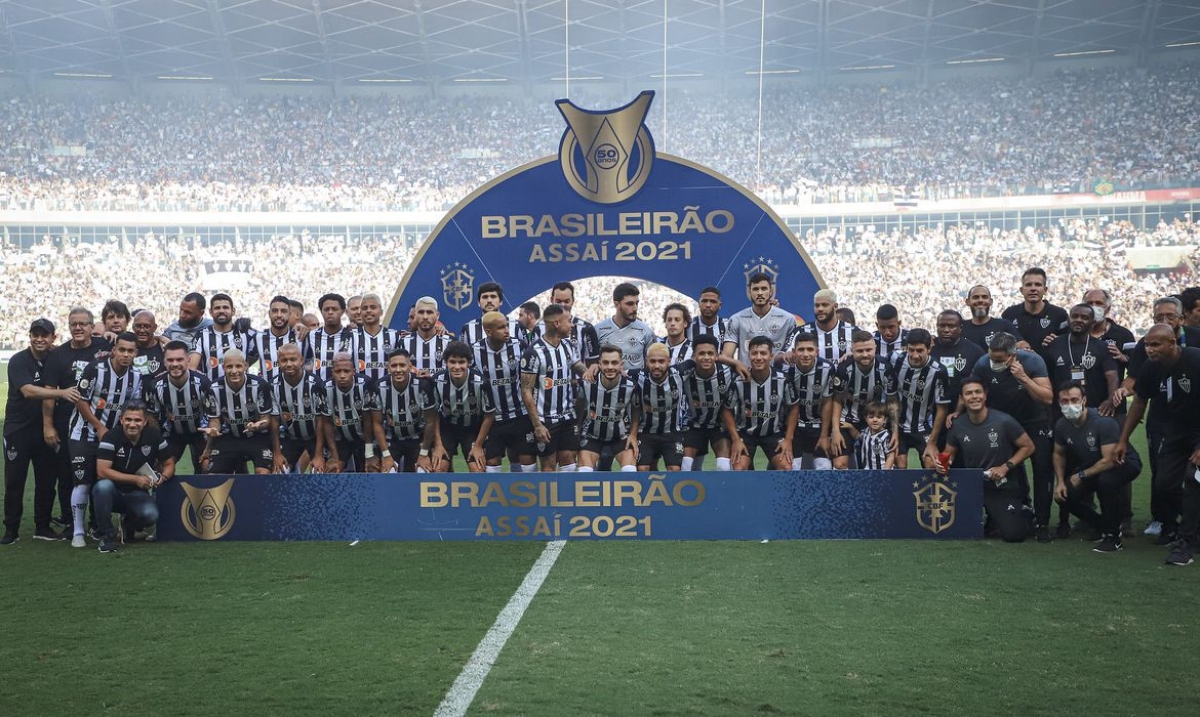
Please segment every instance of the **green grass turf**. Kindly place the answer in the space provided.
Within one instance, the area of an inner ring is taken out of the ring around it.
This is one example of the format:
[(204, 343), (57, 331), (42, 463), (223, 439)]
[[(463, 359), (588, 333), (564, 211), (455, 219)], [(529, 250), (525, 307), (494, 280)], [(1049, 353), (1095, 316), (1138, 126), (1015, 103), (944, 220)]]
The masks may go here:
[[(473, 705), (473, 714), (881, 714), (1041, 713), (1058, 705), (1074, 714), (1187, 713), (1199, 694), (1172, 666), (1171, 656), (1193, 652), (1200, 630), (1179, 606), (1200, 584), (1200, 571), (1162, 567), (1163, 550), (1138, 537), (1118, 556), (1096, 556), (1078, 539), (1012, 546), (993, 542), (572, 543), (567, 546)], [(430, 714), (539, 553), (542, 543), (244, 543), (134, 544), (115, 557), (33, 540), (29, 487), (22, 542), (0, 551), (5, 630), (0, 633), (0, 714)], [(1148, 481), (1135, 483), (1135, 514), (1145, 519)]]

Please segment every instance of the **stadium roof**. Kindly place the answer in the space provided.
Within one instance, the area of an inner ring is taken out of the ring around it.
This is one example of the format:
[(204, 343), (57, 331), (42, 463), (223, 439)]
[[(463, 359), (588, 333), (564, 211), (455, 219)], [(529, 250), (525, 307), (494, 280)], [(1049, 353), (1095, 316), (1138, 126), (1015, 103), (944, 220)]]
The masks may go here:
[(895, 68), (899, 71), (950, 64), (1039, 61), (1082, 54), (1131, 54), (1138, 63), (1153, 53), (1200, 42), (1200, 3), (1190, 0), (610, 0), (117, 0), (7, 0), (0, 4), (0, 71), (31, 77), (50, 75), (134, 80), (205, 79), (237, 83), (267, 81), (320, 82), (547, 81), (564, 78), (569, 64), (572, 79), (638, 80), (667, 76), (757, 75), (762, 37), (762, 69), (769, 73), (848, 72)]

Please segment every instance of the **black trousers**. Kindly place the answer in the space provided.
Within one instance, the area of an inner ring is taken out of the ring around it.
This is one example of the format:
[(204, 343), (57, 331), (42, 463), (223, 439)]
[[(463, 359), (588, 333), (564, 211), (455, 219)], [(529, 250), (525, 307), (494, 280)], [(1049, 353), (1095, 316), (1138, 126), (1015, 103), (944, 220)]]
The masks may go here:
[(988, 517), (1005, 542), (1022, 542), (1029, 536), (1031, 527), (1028, 512), (1025, 510), (1023, 496), (1024, 491), (1018, 483), (1010, 478), (1006, 484), (996, 487), (992, 481), (985, 482), (983, 498), (985, 509)]
[[(19, 530), (23, 514), (25, 488), (29, 470), (32, 464), (34, 473), (34, 520), (36, 529), (49, 529), (55, 494), (55, 452), (46, 445), (40, 423), (18, 430), (4, 437), (5, 490), (4, 495), (4, 524), (7, 530), (14, 532)], [(60, 444), (59, 450), (65, 453), (65, 448)]]
[(1032, 480), (1025, 483), (1031, 491), (1036, 524), (1042, 526), (1049, 526), (1054, 499), (1053, 495), (1055, 479), (1054, 479), (1053, 456), (1054, 447), (1050, 427), (1026, 429), (1034, 445), (1034, 452), (1029, 461), (1032, 468)]
[(1196, 467), (1190, 463), (1190, 457), (1200, 439), (1195, 436), (1184, 433), (1163, 435), (1158, 451), (1155, 487), (1161, 489), (1160, 503), (1163, 507), (1163, 533), (1176, 532), (1193, 544), (1199, 539), (1197, 521), (1200, 517), (1200, 496), (1196, 495), (1200, 487), (1193, 478)]
[[(1109, 470), (1083, 479), (1078, 486), (1073, 486), (1067, 477), (1067, 497), (1063, 504), (1069, 512), (1105, 534), (1117, 535), (1128, 510), (1127, 487), (1139, 474), (1142, 468), (1140, 457), (1131, 449), (1124, 464), (1115, 466)], [(1090, 503), (1093, 493), (1099, 497), (1101, 512), (1097, 512)]]

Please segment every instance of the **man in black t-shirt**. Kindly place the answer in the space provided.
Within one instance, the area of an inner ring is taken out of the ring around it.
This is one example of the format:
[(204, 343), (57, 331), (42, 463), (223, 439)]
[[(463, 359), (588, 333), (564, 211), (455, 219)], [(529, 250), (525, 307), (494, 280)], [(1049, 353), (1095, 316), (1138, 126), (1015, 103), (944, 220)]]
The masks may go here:
[(123, 406), (118, 429), (107, 432), (101, 440), (97, 452), (97, 482), (91, 491), (100, 539), (99, 552), (108, 553), (117, 551), (111, 524), (112, 512), (122, 512), (122, 540), (131, 537), (134, 531), (154, 525), (158, 521), (159, 511), (151, 491), (174, 476), (175, 464), (167, 443), (158, 429), (147, 424), (147, 412), (144, 404), (134, 401)]
[(1017, 337), (1019, 344), (1028, 348), (1016, 327), (1010, 321), (990, 316), (990, 311), (993, 305), (993, 298), (989, 289), (982, 285), (976, 285), (968, 290), (967, 305), (970, 311), (969, 320), (962, 324), (962, 337), (978, 346), (985, 353), (991, 340), (998, 333), (1010, 333)]
[[(976, 363), (986, 354), (985, 349), (963, 337), (963, 319), (960, 313), (954, 310), (946, 310), (939, 314), (936, 325), (937, 335), (931, 351), (931, 359), (945, 367), (947, 374), (947, 384), (946, 395), (954, 400), (959, 394), (961, 381), (970, 374)], [(939, 443), (944, 444), (944, 433)]]
[(1100, 409), (1102, 415), (1112, 415), (1112, 406), (1109, 399), (1119, 386), (1116, 362), (1105, 343), (1091, 336), (1091, 330), (1095, 315), (1093, 309), (1088, 304), (1077, 304), (1071, 308), (1068, 319), (1069, 333), (1055, 338), (1045, 348), (1044, 355), (1052, 386), (1061, 386), (1069, 382), (1076, 382), (1082, 386), (1087, 398), (1087, 405)]
[(1018, 332), (1029, 344), (1030, 348), (1046, 359), (1045, 347), (1055, 338), (1066, 331), (1068, 327), (1067, 311), (1044, 300), (1048, 289), (1046, 272), (1038, 267), (1031, 267), (1022, 276), (1022, 285), (1020, 289), (1024, 302), (1007, 307), (1002, 314), (1003, 319), (1012, 322)]
[[(1072, 513), (1092, 526), (1101, 533), (1101, 539), (1094, 548), (1095, 552), (1110, 553), (1122, 550), (1121, 523), (1127, 511), (1125, 486), (1136, 478), (1141, 468), (1140, 456), (1130, 447), (1122, 464), (1112, 458), (1120, 433), (1120, 426), (1114, 418), (1102, 416), (1095, 408), (1088, 408), (1086, 391), (1078, 382), (1068, 382), (1058, 389), (1058, 403), (1062, 416), (1054, 426), (1054, 441), (1055, 498)], [(1101, 510), (1098, 514), (1089, 502), (1092, 493), (1099, 494)], [(1068, 474), (1068, 463), (1072, 466)]]

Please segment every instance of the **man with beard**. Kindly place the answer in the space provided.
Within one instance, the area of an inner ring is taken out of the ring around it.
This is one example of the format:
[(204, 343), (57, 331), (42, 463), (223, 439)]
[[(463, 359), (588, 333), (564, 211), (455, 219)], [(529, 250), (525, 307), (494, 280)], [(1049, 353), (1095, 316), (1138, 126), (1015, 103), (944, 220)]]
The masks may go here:
[(586, 415), (580, 437), (579, 472), (593, 472), (604, 454), (613, 456), (624, 472), (636, 471), (638, 436), (641, 407), (641, 399), (633, 379), (623, 376), (623, 354), (616, 346), (606, 345), (600, 349), (599, 373), (596, 380), (583, 386)]
[(317, 303), (321, 313), (323, 322), (321, 326), (311, 331), (306, 339), (305, 358), (311, 365), (311, 371), (323, 381), (332, 379), (331, 364), (333, 357), (339, 353), (350, 352), (354, 332), (348, 327), (343, 327), (342, 322), (346, 307), (346, 301), (340, 294), (329, 293), (322, 296)]
[(877, 348), (877, 355), (886, 363), (890, 363), (894, 356), (903, 352), (907, 342), (908, 330), (902, 328), (897, 308), (891, 304), (883, 304), (878, 307), (876, 314), (876, 331), (874, 335)]
[[(1049, 407), (1053, 393), (1044, 361), (1033, 351), (1017, 348), (1015, 335), (1000, 332), (993, 337), (987, 356), (981, 359), (972, 370), (972, 376), (985, 383), (989, 407), (1013, 417), (1028, 435), (1034, 446), (1032, 469), (1033, 508), (1035, 513), (1035, 533), (1038, 543), (1051, 543), (1049, 524), (1053, 498), (1053, 449), (1050, 424)], [(1023, 471), (1018, 479), (1023, 479), (1023, 487), (1028, 490), (1029, 482)], [(958, 414), (964, 406), (960, 399)]]
[(704, 457), (711, 448), (714, 455), (718, 472), (732, 470), (729, 452), (729, 437), (723, 425), (721, 413), (726, 401), (729, 388), (733, 385), (733, 373), (729, 367), (720, 364), (718, 336), (700, 333), (693, 339), (694, 349), (693, 358), (677, 366), (683, 381), (684, 399), (689, 407), (684, 436), (684, 456), (680, 465), (683, 471), (702, 470)]
[(133, 369), (143, 376), (143, 381), (147, 383), (149, 378), (158, 375), (162, 369), (164, 356), (162, 344), (156, 334), (157, 328), (156, 318), (153, 313), (147, 310), (141, 310), (133, 318), (133, 332), (137, 339), (137, 354), (134, 361)]
[(666, 334), (662, 341), (669, 351), (669, 365), (674, 366), (691, 358), (692, 354), (692, 343), (687, 336), (687, 330), (691, 322), (690, 311), (681, 303), (671, 303), (664, 309), (663, 316)]
[(1085, 394), (1088, 406), (1098, 407), (1100, 414), (1106, 416), (1114, 415), (1110, 397), (1119, 386), (1116, 363), (1109, 350), (1108, 345), (1090, 335), (1096, 315), (1089, 304), (1077, 304), (1071, 308), (1068, 317), (1069, 334), (1054, 338), (1044, 349), (1051, 386), (1060, 386), (1073, 382), (1080, 384)]
[(718, 315), (722, 305), (720, 289), (710, 286), (701, 290), (698, 304), (700, 313), (692, 320), (688, 330), (688, 338), (694, 341), (697, 336), (704, 334), (713, 336), (720, 342), (722, 341), (726, 330), (727, 322)]
[[(348, 472), (389, 471), (396, 465), (381, 429), (376, 433), (376, 425), (380, 420), (380, 404), (376, 381), (354, 370), (354, 360), (348, 355), (340, 354), (334, 357), (332, 372), (334, 376), (326, 385), (331, 426), (326, 442), (330, 455), (327, 465), (330, 472)], [(377, 444), (381, 450), (378, 458), (374, 449)]]
[(356, 327), (352, 333), (351, 354), (354, 362), (353, 370), (372, 380), (381, 381), (387, 374), (387, 358), (393, 350), (401, 345), (401, 333), (381, 325), (382, 305), (380, 297), (375, 294), (368, 294), (359, 298), (357, 317), (351, 318)]
[(829, 452), (830, 433), (832, 429), (832, 397), (833, 375), (837, 368), (834, 364), (818, 356), (816, 336), (809, 332), (801, 332), (794, 337), (790, 364), (786, 376), (796, 399), (799, 411), (796, 432), (792, 448), (793, 457), (792, 470), (802, 470), (805, 456), (810, 457), (813, 470), (827, 470), (832, 468)]
[(813, 305), (815, 327), (813, 331), (817, 339), (818, 356), (835, 364), (841, 363), (843, 358), (849, 354), (854, 326), (838, 318), (838, 305), (836, 292), (824, 288), (814, 294)]
[[(557, 282), (551, 289), (551, 302), (563, 307), (571, 317), (571, 330), (569, 338), (575, 346), (581, 360), (586, 366), (590, 366), (598, 362), (600, 344), (596, 327), (588, 321), (574, 315), (575, 293), (574, 286), (569, 282)], [(525, 340), (527, 344), (533, 344), (534, 335)], [(538, 319), (541, 315), (534, 313), (534, 319)]]
[(993, 337), (999, 333), (1010, 333), (1017, 339), (1019, 347), (1030, 348), (1023, 338), (1018, 327), (1011, 322), (998, 318), (990, 317), (990, 310), (993, 305), (993, 298), (989, 289), (981, 285), (975, 285), (968, 292), (967, 305), (971, 313), (970, 321), (962, 324), (962, 337), (978, 346), (982, 352), (986, 352)]
[(400, 341), (410, 355), (413, 367), (419, 376), (428, 377), (443, 368), (443, 355), (452, 338), (443, 332), (438, 333), (439, 314), (437, 301), (433, 297), (425, 296), (417, 300), (415, 307), (415, 332)]
[(630, 371), (644, 368), (647, 348), (657, 341), (653, 331), (637, 316), (640, 303), (640, 290), (631, 283), (620, 283), (613, 292), (614, 315), (598, 323), (595, 328), (598, 339), (602, 344), (615, 345), (623, 351), (625, 370)]
[(680, 374), (670, 363), (670, 352), (664, 344), (653, 344), (647, 349), (646, 369), (629, 372), (641, 398), (642, 404), (637, 463), (640, 471), (658, 470), (658, 461), (660, 457), (667, 471), (680, 471), (683, 455), (681, 416), (684, 403), (683, 380)]
[(387, 358), (388, 378), (375, 384), (373, 401), (379, 419), (375, 421), (374, 434), (382, 449), (383, 470), (387, 470), (390, 463), (405, 472), (433, 472), (431, 455), (436, 439), (436, 423), (438, 419), (436, 404), (429, 381), (415, 376), (413, 372), (410, 357), (406, 349), (398, 347)]
[(256, 332), (252, 329), (245, 331), (240, 330), (235, 326), (234, 319), (235, 312), (232, 298), (228, 294), (218, 293), (213, 296), (210, 302), (210, 311), (213, 323), (210, 327), (198, 333), (193, 344), (190, 359), (190, 369), (203, 372), (209, 380), (215, 383), (224, 373), (224, 362), (222, 357), (230, 350), (237, 350), (242, 356), (248, 368), (255, 360)]
[(1173, 539), (1166, 563), (1185, 567), (1193, 562), (1194, 553), (1200, 544), (1200, 348), (1180, 347), (1173, 327), (1166, 324), (1155, 324), (1145, 335), (1145, 349), (1149, 360), (1139, 369), (1135, 385), (1135, 395), (1114, 454), (1117, 463), (1125, 462), (1129, 453), (1129, 438), (1145, 412), (1147, 402), (1160, 403), (1163, 422), (1157, 461), (1158, 497), (1162, 504), (1155, 517), (1163, 521), (1161, 537)]
[(204, 430), (207, 441), (200, 462), (207, 467), (206, 473), (221, 474), (242, 473), (248, 463), (253, 464), (255, 474), (270, 474), (279, 461), (276, 457), (281, 455), (278, 426), (279, 415), (271, 387), (262, 377), (249, 374), (245, 355), (237, 349), (231, 349), (222, 356), (222, 375), (211, 385), (208, 403), (208, 425)]
[[(486, 282), (479, 286), (477, 293), (478, 298), (477, 303), (481, 310), (481, 318), (475, 319), (464, 325), (460, 330), (459, 337), (467, 346), (471, 346), (483, 339), (485, 333), (482, 322), (482, 316), (490, 312), (500, 312), (504, 301), (503, 287), (498, 283), (494, 282)], [(510, 323), (510, 335), (517, 335), (517, 321), (513, 319)]]
[(259, 358), (260, 375), (269, 383), (273, 383), (278, 376), (278, 355), (281, 348), (286, 345), (299, 345), (299, 337), (291, 325), (292, 309), (289, 299), (278, 294), (270, 300), (268, 313), (269, 327), (267, 331), (256, 332), (255, 352)]
[(887, 367), (876, 355), (874, 337), (868, 332), (856, 329), (851, 336), (850, 359), (838, 365), (832, 379), (832, 409), (830, 425), (830, 452), (834, 469), (844, 470), (850, 467), (850, 456), (854, 443), (854, 428), (860, 433), (866, 426), (864, 409), (869, 402), (885, 403), (889, 408), (892, 448), (898, 446), (900, 432), (897, 417), (897, 397), (889, 381)]
[[(94, 319), (91, 310), (78, 306), (71, 309), (68, 318), (69, 340), (52, 349), (45, 362), (44, 379), (45, 386), (64, 390), (76, 388), (84, 370), (91, 364), (100, 362), (109, 356), (112, 346), (107, 339), (91, 335)], [(42, 405), (43, 428), (47, 444), (53, 452), (54, 470), (56, 476), (60, 516), (54, 521), (65, 527), (71, 526), (71, 495), (74, 484), (70, 453), (66, 444), (70, 431), (70, 422), (77, 396), (55, 400), (45, 400)]]
[(1046, 301), (1045, 298), (1048, 288), (1046, 271), (1038, 267), (1033, 267), (1023, 272), (1021, 291), (1023, 303), (1010, 306), (1002, 312), (1002, 318), (1012, 323), (1034, 351), (1047, 361), (1048, 355), (1046, 349), (1051, 342), (1067, 329), (1068, 320), (1067, 311)]
[(168, 447), (174, 462), (177, 466), (185, 450), (190, 448), (193, 471), (197, 475), (203, 472), (200, 458), (206, 444), (203, 430), (207, 425), (207, 412), (211, 383), (202, 373), (188, 369), (188, 347), (183, 341), (170, 341), (164, 348), (164, 360), (165, 370), (151, 379), (144, 387), (145, 400), (151, 413), (157, 421), (168, 443)]
[(736, 377), (727, 397), (727, 402), (722, 412), (722, 419), (731, 441), (730, 452), (734, 470), (742, 471), (752, 470), (757, 449), (762, 448), (769, 462), (769, 467), (775, 470), (789, 470), (792, 463), (792, 450), (799, 409), (792, 390), (784, 373), (772, 367), (772, 357), (774, 344), (768, 336), (759, 335), (750, 339), (748, 348), (750, 357), (749, 378)]
[(926, 329), (917, 328), (908, 332), (908, 341), (903, 353), (896, 354), (889, 364), (889, 392), (898, 396), (898, 408), (900, 436), (895, 466), (900, 469), (908, 468), (908, 450), (915, 450), (923, 467), (932, 470), (936, 461), (939, 438), (951, 403), (945, 367), (931, 359), (932, 338)]
[(759, 271), (748, 278), (747, 289), (751, 305), (730, 317), (726, 325), (726, 331), (722, 343), (722, 355), (731, 359), (735, 358), (744, 365), (749, 364), (749, 346), (752, 339), (759, 336), (765, 336), (771, 341), (774, 354), (789, 349), (788, 342), (796, 325), (794, 317), (786, 311), (772, 304), (774, 297), (774, 286), (770, 276)]
[(963, 378), (968, 375), (980, 358), (985, 355), (985, 351), (974, 342), (963, 338), (963, 318), (957, 310), (945, 310), (938, 315), (936, 327), (937, 338), (931, 352), (931, 358), (946, 369), (947, 379), (947, 397), (955, 397), (960, 395), (960, 384)]
[(280, 347), (277, 357), (279, 371), (273, 382), (273, 397), (279, 412), (281, 437), (280, 442), (281, 453), (275, 457), (275, 472), (303, 472), (305, 455), (315, 472), (325, 473), (325, 440), (329, 431), (327, 425), (329, 418), (327, 389), (324, 381), (314, 374), (305, 370), (300, 348), (295, 344), (285, 344)]
[(578, 426), (575, 403), (576, 388), (575, 377), (582, 377), (588, 369), (580, 359), (573, 343), (568, 337), (571, 331), (570, 314), (561, 305), (551, 304), (543, 313), (545, 330), (542, 337), (524, 352), (521, 361), (521, 380), (522, 398), (532, 424), (542, 471), (573, 472), (579, 443)]
[(212, 320), (204, 316), (206, 305), (206, 299), (202, 294), (193, 292), (186, 295), (180, 303), (178, 319), (163, 331), (163, 335), (169, 340), (182, 340), (190, 346), (194, 344), (196, 336), (202, 331), (211, 326)]
[(482, 319), (486, 337), (474, 345), (474, 365), (483, 376), (495, 410), (493, 423), (481, 425), (476, 447), (484, 447), (487, 472), (500, 472), (502, 459), (507, 454), (512, 472), (536, 470), (535, 455), (536, 451), (532, 424), (522, 398), (520, 368), (523, 352), (523, 343), (510, 335), (510, 323), (500, 312), (488, 312)]

